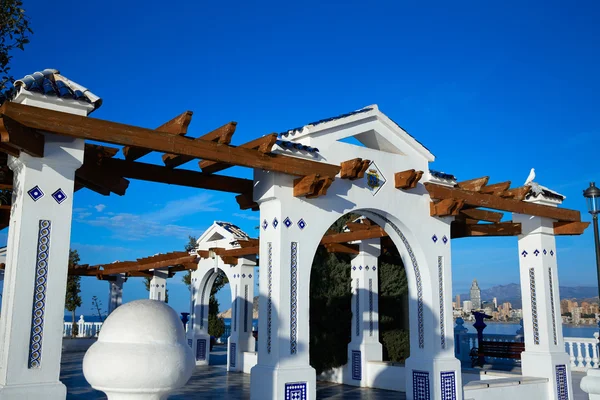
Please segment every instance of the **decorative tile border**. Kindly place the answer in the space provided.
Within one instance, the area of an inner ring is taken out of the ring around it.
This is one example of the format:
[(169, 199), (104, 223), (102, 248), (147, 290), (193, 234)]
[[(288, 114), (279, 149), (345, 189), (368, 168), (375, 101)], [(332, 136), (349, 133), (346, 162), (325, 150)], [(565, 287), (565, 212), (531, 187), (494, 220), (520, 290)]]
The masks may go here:
[(293, 223), (289, 217), (288, 218), (287, 216), (283, 222), (286, 227), (286, 228), (290, 228), (293, 224)]
[(356, 336), (359, 336), (360, 332), (360, 322), (361, 317), (360, 316), (360, 311), (359, 284), (359, 280), (357, 277), (356, 281), (355, 304), (355, 326)]
[(295, 383), (285, 383), (285, 400), (307, 400), (307, 382), (297, 382)]
[(362, 370), (361, 355), (361, 351), (357, 351), (353, 350), (352, 353), (352, 362), (351, 366), (352, 372), (352, 379), (360, 381), (362, 378)]
[(534, 344), (538, 345), (540, 344), (539, 333), (538, 319), (537, 310), (537, 304), (535, 282), (535, 273), (534, 268), (529, 268), (530, 288), (531, 302), (532, 312), (533, 328), (534, 340)]
[(27, 192), (29, 196), (30, 196), (32, 200), (36, 201), (43, 197), (44, 195), (44, 193), (37, 185), (35, 186)]
[(236, 366), (236, 343), (230, 343), (229, 355), (230, 363), (230, 368), (235, 368)]
[(205, 307), (208, 307), (208, 304), (204, 304), (205, 295), (208, 284), (211, 278), (214, 273), (214, 271), (210, 271), (205, 281), (202, 289), (200, 301), (199, 300), (200, 306), (200, 328), (203, 329), (204, 327), (204, 315)]
[(204, 360), (206, 360), (206, 339), (197, 339), (196, 358), (197, 361)]
[(39, 220), (36, 265), (34, 287), (31, 328), (29, 346), (28, 368), (40, 368), (41, 364), (44, 322), (46, 301), (46, 294), (48, 274), (48, 261), (50, 246), (51, 220)]
[(568, 400), (568, 386), (566, 366), (564, 365), (556, 365), (555, 368), (556, 377), (557, 393), (557, 400)]
[(415, 275), (417, 294), (417, 310), (419, 347), (420, 348), (424, 348), (424, 331), (423, 310), (424, 306), (423, 299), (423, 292), (421, 276), (417, 260), (407, 239), (397, 226), (384, 216), (377, 213), (372, 213), (383, 220), (392, 227), (393, 230), (398, 234), (409, 254)]
[(272, 224), (275, 229), (277, 229), (277, 228), (279, 224), (278, 219), (275, 217), (273, 220)]
[(269, 225), (266, 219), (264, 219), (262, 224), (263, 230), (267, 231), (265, 230), (267, 229)]
[(439, 291), (439, 296), (440, 318), (440, 326), (441, 344), (441, 348), (444, 349), (446, 348), (445, 325), (445, 319), (444, 296), (443, 268), (443, 257), (438, 255), (438, 269)]
[(372, 337), (374, 332), (373, 310), (374, 302), (373, 295), (373, 288), (372, 290), (373, 280), (369, 278), (369, 336)]
[(269, 354), (271, 353), (272, 335), (272, 268), (272, 242), (267, 242), (268, 262), (268, 287), (267, 310), (267, 353)]
[(553, 291), (553, 279), (552, 268), (548, 268), (549, 278), (550, 300), (551, 311), (552, 317), (553, 335), (554, 345), (557, 345), (557, 333), (556, 320), (555, 309)]
[(247, 332), (248, 326), (248, 285), (245, 285), (244, 294), (244, 332)]
[(413, 396), (414, 400), (430, 400), (430, 389), (429, 374), (427, 371), (423, 371), (413, 370)]
[(444, 400), (456, 400), (456, 380), (454, 371), (448, 371), (446, 372), (441, 372), (441, 394), (442, 392), (441, 399)]
[(232, 304), (233, 314), (233, 319), (232, 323), (234, 332), (237, 332), (238, 312), (237, 312), (238, 307), (237, 307), (239, 299), (238, 296), (238, 285), (235, 285), (235, 295), (234, 300)]
[(291, 278), (290, 288), (290, 354), (297, 354), (297, 266), (298, 242), (291, 242), (290, 280)]

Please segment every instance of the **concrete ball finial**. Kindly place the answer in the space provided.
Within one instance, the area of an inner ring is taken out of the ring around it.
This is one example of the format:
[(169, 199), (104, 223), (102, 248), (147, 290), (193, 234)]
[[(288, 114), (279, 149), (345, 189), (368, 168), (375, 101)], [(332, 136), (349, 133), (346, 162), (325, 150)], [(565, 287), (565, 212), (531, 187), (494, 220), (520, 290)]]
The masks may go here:
[(109, 400), (165, 400), (169, 393), (185, 385), (191, 376), (196, 364), (191, 349), (187, 344), (182, 323), (175, 311), (163, 302), (154, 300), (138, 300), (123, 305), (117, 308), (105, 321), (96, 343), (92, 345), (86, 353), (83, 362), (84, 376), (93, 388), (105, 392)]

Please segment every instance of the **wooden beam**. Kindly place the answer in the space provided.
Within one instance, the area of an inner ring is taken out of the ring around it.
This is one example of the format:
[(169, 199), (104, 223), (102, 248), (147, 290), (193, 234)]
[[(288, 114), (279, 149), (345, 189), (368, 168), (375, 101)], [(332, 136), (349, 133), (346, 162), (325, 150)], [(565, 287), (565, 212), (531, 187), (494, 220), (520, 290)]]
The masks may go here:
[(104, 159), (101, 166), (114, 173), (128, 178), (169, 184), (235, 193), (251, 192), (253, 189), (253, 181), (249, 179), (245, 179), (232, 177), (213, 175), (195, 171), (178, 169), (172, 169), (165, 167), (156, 165), (117, 159)]
[(579, 235), (583, 234), (585, 230), (590, 224), (589, 222), (554, 222), (553, 227), (554, 225), (554, 235)]
[(363, 223), (355, 222), (348, 222), (347, 224), (346, 222), (346, 227), (352, 232), (357, 231), (368, 230), (375, 226), (372, 225)]
[[(273, 146), (278, 139), (276, 132), (268, 135), (255, 139), (240, 146), (239, 147), (250, 149), (257, 150), (261, 153), (265, 154), (270, 153)], [(207, 160), (202, 160), (199, 162), (199, 166), (204, 173), (215, 173), (224, 170), (233, 166), (232, 164)]]
[(371, 161), (369, 160), (364, 160), (360, 158), (355, 158), (341, 163), (341, 167), (340, 178), (345, 179), (354, 180), (363, 178), (365, 172), (369, 165)]
[(355, 254), (359, 254), (359, 247), (358, 245), (339, 243), (329, 243), (324, 245), (327, 251), (331, 253), (338, 253)]
[(185, 263), (192, 262), (196, 259), (196, 256), (190, 256), (188, 255), (183, 257), (160, 261), (150, 263), (146, 263), (140, 264), (134, 262), (133, 265), (118, 266), (106, 265), (104, 271), (103, 269), (102, 274), (114, 274), (119, 273), (140, 271), (163, 268), (174, 266)]
[(333, 178), (327, 177), (320, 177), (315, 187), (313, 193), (311, 194), (306, 195), (306, 198), (312, 199), (313, 198), (317, 198), (317, 197), (326, 195), (328, 189), (331, 185), (333, 182)]
[(92, 188), (97, 188), (104, 189), (102, 194), (106, 193), (106, 191), (115, 193), (121, 196), (125, 194), (129, 185), (129, 181), (116, 174), (94, 165), (94, 164), (89, 163), (84, 165), (76, 171), (76, 177), (87, 187), (89, 183)]
[[(0, 136), (2, 144), (13, 148), (18, 151), (22, 151), (33, 157), (44, 157), (44, 152), (45, 138), (43, 134), (36, 132), (35, 129), (31, 129), (2, 114), (2, 110), (0, 108), (0, 115), (3, 115), (0, 119)], [(5, 102), (7, 105), (9, 102)]]
[(473, 179), (460, 182), (457, 183), (457, 187), (464, 190), (472, 191), (477, 192), (481, 190), (481, 188), (488, 184), (489, 179), (488, 175), (483, 177)]
[(509, 189), (511, 182), (509, 181), (505, 181), (507, 182), (496, 183), (498, 184), (487, 185), (483, 187), (480, 189), (480, 193), (494, 195), (498, 196), (504, 192)]
[(317, 184), (319, 180), (319, 174), (312, 174), (300, 178), (294, 179), (293, 188), (293, 193), (294, 197), (298, 197), (305, 196), (309, 195), (313, 193)]
[(469, 209), (464, 209), (460, 211), (460, 214), (468, 219), (477, 220), (496, 223), (500, 222), (503, 216), (503, 213), (473, 208)]
[(253, 199), (253, 195), (252, 191), (250, 191), (238, 195), (235, 197), (238, 204), (241, 210), (245, 210), (250, 209), (254, 211), (258, 211), (259, 210), (259, 206)]
[(411, 169), (404, 171), (395, 173), (394, 178), (395, 176), (395, 188), (400, 189), (410, 189), (415, 188), (418, 182), (421, 178), (423, 174), (423, 171), (417, 171), (413, 169)]
[(220, 256), (224, 264), (231, 265), (236, 265), (238, 262), (238, 257), (230, 256)]
[(430, 203), (430, 215), (440, 217), (451, 216), (457, 216), (464, 205), (464, 200), (460, 200), (451, 198), (448, 198), (435, 203), (434, 202)]
[(303, 176), (317, 173), (323, 176), (335, 176), (340, 172), (341, 166), (277, 154), (271, 154), (267, 155), (255, 150), (238, 147), (227, 146), (207, 141), (190, 141), (184, 138), (143, 128), (102, 120), (59, 112), (10, 102), (5, 102), (0, 108), (0, 113), (32, 129), (44, 130), (51, 133), (117, 144), (140, 147), (156, 151), (184, 155), (229, 163), (235, 165), (261, 169), (289, 174)]
[(569, 221), (580, 222), (580, 215), (579, 211), (548, 206), (485, 194), (467, 191), (455, 188), (451, 188), (440, 185), (429, 183), (424, 183), (432, 199), (445, 199), (449, 198), (456, 199), (465, 200), (465, 204), (481, 207), (535, 216), (545, 217), (555, 219), (561, 221)]
[(250, 238), (246, 240), (238, 240), (237, 242), (242, 248), (257, 247), (259, 246), (259, 239), (254, 238)]
[[(157, 131), (169, 134), (182, 136), (186, 134), (187, 130), (192, 118), (193, 113), (191, 111), (187, 111), (156, 128)], [(139, 147), (125, 146), (123, 149), (123, 153), (126, 159), (132, 161), (136, 160), (148, 154), (153, 150)]]
[(231, 249), (216, 248), (212, 249), (217, 255), (222, 256), (231, 256), (240, 257), (250, 255), (259, 255), (259, 246), (254, 246), (256, 247), (251, 247)]
[(516, 188), (510, 189), (500, 194), (501, 197), (510, 198), (521, 201), (524, 200), (527, 194), (531, 190), (531, 186), (526, 185), (528, 186), (524, 186)]
[(506, 222), (491, 224), (466, 224), (455, 220), (451, 225), (451, 238), (456, 238), (480, 236), (515, 236), (520, 235), (522, 231), (520, 223)]
[(378, 227), (368, 230), (334, 234), (325, 236), (321, 241), (323, 245), (331, 243), (344, 243), (361, 240), (365, 240), (370, 239), (384, 237), (388, 235), (381, 227)]
[[(206, 134), (193, 140), (199, 140), (212, 141), (221, 144), (229, 144), (236, 128), (237, 122), (230, 122)], [(174, 168), (190, 161), (194, 158), (193, 157), (175, 154), (163, 154), (162, 159), (165, 165), (170, 168)]]

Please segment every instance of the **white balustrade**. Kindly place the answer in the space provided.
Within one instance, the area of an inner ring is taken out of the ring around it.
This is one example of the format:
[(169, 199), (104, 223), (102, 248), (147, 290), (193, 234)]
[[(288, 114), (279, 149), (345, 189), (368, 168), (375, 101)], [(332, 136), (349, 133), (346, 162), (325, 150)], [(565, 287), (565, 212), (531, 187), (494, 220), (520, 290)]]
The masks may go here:
[[(78, 332), (77, 337), (84, 338), (97, 337), (100, 331), (103, 324), (102, 322), (86, 322), (83, 316), (81, 316), (77, 323)], [(63, 327), (63, 337), (72, 337), (72, 322), (64, 322)]]

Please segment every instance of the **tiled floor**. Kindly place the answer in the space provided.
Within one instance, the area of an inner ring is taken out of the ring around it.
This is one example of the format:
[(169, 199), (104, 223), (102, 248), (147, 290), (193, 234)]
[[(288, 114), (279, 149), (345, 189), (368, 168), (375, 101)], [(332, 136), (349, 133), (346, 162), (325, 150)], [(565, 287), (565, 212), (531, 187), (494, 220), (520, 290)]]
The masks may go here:
[[(250, 398), (250, 375), (241, 373), (227, 373), (224, 364), (206, 367), (198, 367), (186, 386), (172, 395), (169, 399), (236, 400), (246, 400)], [(86, 381), (82, 372), (82, 363), (83, 353), (64, 353), (62, 359), (61, 380), (68, 388), (67, 400), (94, 400), (107, 399), (103, 393), (93, 390)], [(372, 389), (365, 389), (348, 386), (319, 382), (317, 388), (317, 399), (332, 400), (406, 400), (404, 393)]]

